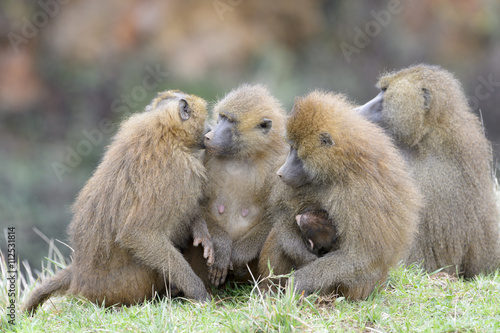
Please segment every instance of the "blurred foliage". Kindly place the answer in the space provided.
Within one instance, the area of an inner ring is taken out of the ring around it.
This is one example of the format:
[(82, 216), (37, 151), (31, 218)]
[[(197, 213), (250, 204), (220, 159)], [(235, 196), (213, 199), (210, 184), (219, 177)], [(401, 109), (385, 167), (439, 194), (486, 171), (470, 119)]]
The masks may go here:
[[(357, 103), (363, 103), (376, 94), (375, 81), (381, 72), (423, 62), (440, 65), (455, 73), (461, 81), (475, 111), (481, 110), (487, 133), (498, 155), (500, 139), (500, 15), (500, 4), (497, 0), (347, 1), (319, 0), (290, 3), (285, 0), (218, 0), (210, 1), (182, 0), (111, 0), (104, 2), (96, 0), (46, 0), (36, 1), (20, 0), (0, 3), (0, 192), (0, 227), (17, 226), (17, 254), (37, 267), (48, 246), (32, 229), (34, 225), (49, 237), (66, 240), (65, 229), (71, 218), (70, 205), (96, 166), (118, 123), (129, 112), (141, 110), (159, 90), (174, 88), (197, 94), (212, 102), (242, 82), (263, 82), (290, 109), (295, 96), (302, 95), (315, 88), (345, 92)], [(68, 151), (84, 150), (89, 133), (94, 141), (77, 162)], [(110, 131), (96, 135), (104, 120), (114, 123)], [(74, 164), (59, 175), (53, 165), (68, 165), (68, 157)], [(356, 50), (346, 56), (346, 45)], [(4, 250), (5, 244), (2, 236), (0, 246)]]

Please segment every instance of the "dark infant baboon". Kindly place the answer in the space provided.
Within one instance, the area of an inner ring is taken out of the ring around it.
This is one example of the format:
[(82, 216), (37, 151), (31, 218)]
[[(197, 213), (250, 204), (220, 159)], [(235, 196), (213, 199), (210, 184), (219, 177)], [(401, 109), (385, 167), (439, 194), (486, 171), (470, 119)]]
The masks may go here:
[(217, 123), (211, 132), (207, 133), (205, 138), (206, 152), (205, 164), (208, 178), (206, 192), (205, 219), (214, 244), (215, 262), (207, 271), (198, 273), (208, 275), (208, 281), (217, 286), (224, 282), (229, 269), (232, 268), (231, 280), (238, 281), (251, 279), (246, 265), (256, 268), (261, 248), (272, 226), (271, 220), (266, 217), (266, 208), (270, 191), (274, 184), (279, 182), (275, 173), (286, 157), (287, 150), (284, 140), (284, 130), (285, 114), (279, 102), (262, 85), (243, 85), (228, 94), (214, 106), (214, 114), (219, 117)]
[(74, 250), (74, 260), (72, 264), (44, 282), (32, 292), (24, 307), (26, 311), (32, 312), (55, 292), (80, 295), (95, 303), (110, 306), (116, 304), (127, 305), (137, 303), (153, 297), (155, 292), (164, 293), (169, 282), (180, 289), (186, 297), (201, 301), (207, 300), (208, 295), (202, 281), (193, 271), (180, 252), (192, 236), (196, 244), (202, 243), (205, 248), (205, 254), (212, 264), (211, 241), (207, 231), (205, 222), (201, 219), (199, 201), (202, 197), (203, 184), (206, 178), (205, 169), (199, 155), (203, 146), (204, 126), (206, 114), (206, 102), (201, 98), (178, 91), (165, 91), (157, 96), (144, 112), (133, 115), (122, 124), (93, 175), (79, 194), (73, 206), (74, 216), (68, 230), (70, 241)]
[(329, 218), (328, 213), (324, 210), (311, 210), (309, 209), (304, 212), (296, 216), (296, 221), (301, 232), (302, 237), (309, 248), (310, 251), (318, 256), (322, 256), (327, 253), (335, 250), (336, 241), (338, 238), (336, 227), (333, 221)]
[(416, 181), (424, 197), (424, 208), (421, 212), (421, 220), (418, 236), (407, 260), (408, 263), (423, 263), (423, 268), (432, 271), (445, 267), (444, 272), (470, 278), (481, 272), (489, 272), (498, 267), (500, 259), (498, 222), (499, 218), (494, 191), (494, 178), (491, 170), (492, 160), (490, 144), (485, 137), (480, 120), (472, 112), (459, 82), (451, 73), (437, 66), (417, 65), (396, 72), (383, 75), (377, 84), (381, 91), (377, 97), (358, 109), (360, 113), (383, 127), (394, 139), (404, 153)]
[[(297, 269), (291, 277), (296, 292), (306, 295), (319, 290), (322, 294), (334, 292), (353, 299), (364, 299), (374, 290), (375, 286), (385, 281), (389, 269), (398, 263), (407, 253), (415, 235), (421, 198), (401, 156), (387, 135), (377, 126), (371, 123), (355, 112), (353, 107), (342, 95), (315, 91), (305, 97), (297, 99), (287, 124), (287, 141), (292, 145), (287, 160), (278, 172), (283, 183), (272, 190), (271, 202), (275, 208), (271, 215), (275, 217), (275, 224), (263, 247), (260, 258), (259, 267), (262, 277), (267, 277), (270, 267), (276, 275), (287, 274), (293, 269)], [(293, 218), (308, 207), (321, 207), (335, 223), (338, 245), (324, 256), (319, 257), (309, 251), (301, 236), (300, 230)]]

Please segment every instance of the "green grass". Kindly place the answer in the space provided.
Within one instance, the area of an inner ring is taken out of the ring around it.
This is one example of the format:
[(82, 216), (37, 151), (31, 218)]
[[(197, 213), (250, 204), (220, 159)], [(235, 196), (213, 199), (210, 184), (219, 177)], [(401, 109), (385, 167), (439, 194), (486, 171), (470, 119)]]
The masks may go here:
[[(201, 304), (187, 300), (164, 298), (136, 306), (107, 309), (97, 306), (81, 298), (71, 296), (53, 297), (32, 318), (19, 313), (19, 308), (34, 285), (35, 279), (29, 268), (25, 268), (27, 273), (17, 279), (16, 290), (17, 307), (15, 325), (9, 325), (6, 315), (8, 285), (4, 257), (0, 263), (2, 269), (0, 297), (0, 330), (11, 332), (161, 332), (343, 332), (491, 332), (500, 331), (500, 270), (486, 276), (482, 275), (471, 281), (464, 281), (442, 273), (428, 274), (423, 272), (416, 266), (396, 268), (392, 271), (386, 284), (373, 293), (367, 301), (353, 302), (340, 298), (311, 296), (304, 299), (287, 292), (263, 297), (253, 285), (233, 285), (219, 292), (212, 302)], [(51, 253), (43, 274), (46, 278), (54, 273), (57, 261), (61, 259), (55, 246), (51, 246)]]
[[(342, 298), (313, 296), (301, 298), (289, 292), (263, 296), (254, 285), (232, 285), (220, 291), (210, 303), (202, 304), (183, 299), (173, 299), (165, 298), (135, 306), (106, 309), (95, 305), (84, 299), (71, 296), (51, 297), (32, 318), (19, 312), (20, 306), (38, 281), (28, 264), (22, 263), (24, 273), (19, 273), (16, 282), (16, 312), (15, 325), (9, 325), (7, 314), (9, 284), (6, 260), (2, 255), (0, 262), (0, 331), (11, 332), (215, 332), (415, 332), (500, 332), (500, 269), (489, 275), (481, 275), (470, 281), (465, 281), (443, 273), (425, 273), (418, 266), (398, 267), (391, 271), (387, 283), (374, 292), (366, 301), (352, 302)], [(43, 279), (53, 275), (57, 269), (67, 266), (64, 257), (52, 241), (48, 240), (50, 244), (42, 275)]]

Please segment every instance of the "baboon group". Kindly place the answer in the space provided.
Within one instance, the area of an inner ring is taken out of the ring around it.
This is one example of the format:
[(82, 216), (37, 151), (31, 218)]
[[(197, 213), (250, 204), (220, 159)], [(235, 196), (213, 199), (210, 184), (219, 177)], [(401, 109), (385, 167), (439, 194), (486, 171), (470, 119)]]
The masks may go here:
[(79, 295), (103, 306), (136, 304), (160, 295), (177, 295), (203, 302), (211, 299), (213, 290), (229, 281), (244, 282), (257, 281), (263, 293), (289, 285), (291, 290), (305, 296), (313, 293), (341, 295), (353, 300), (365, 299), (386, 280), (389, 270), (399, 263), (419, 265), (428, 272), (439, 270), (468, 279), (497, 269), (500, 265), (499, 214), (496, 200), (491, 150), (478, 117), (473, 114), (458, 80), (449, 72), (439, 67), (422, 64), (384, 74), (378, 80), (379, 95), (364, 105), (356, 106), (340, 93), (315, 91), (296, 99), (289, 115), (263, 85), (241, 85), (214, 104), (212, 129), (207, 120), (207, 103), (202, 98), (176, 90), (161, 92), (142, 113), (134, 114), (123, 122), (94, 173), (79, 194), (72, 208), (74, 216), (67, 231), (74, 251), (72, 263), (32, 291), (23, 309), (31, 314), (55, 292)]

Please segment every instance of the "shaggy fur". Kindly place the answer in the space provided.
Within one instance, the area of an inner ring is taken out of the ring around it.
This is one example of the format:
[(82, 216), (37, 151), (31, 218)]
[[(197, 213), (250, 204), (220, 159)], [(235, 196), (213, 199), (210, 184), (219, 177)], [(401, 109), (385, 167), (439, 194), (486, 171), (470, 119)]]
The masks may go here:
[[(311, 182), (298, 187), (288, 187), (284, 184), (275, 188), (272, 199), (275, 209), (272, 215), (277, 219), (274, 227), (265, 244), (260, 258), (259, 269), (264, 278), (269, 274), (268, 264), (275, 274), (285, 274), (297, 268), (292, 277), (296, 291), (307, 295), (319, 289), (322, 294), (336, 292), (352, 299), (364, 299), (373, 291), (376, 285), (385, 281), (389, 269), (406, 256), (416, 231), (421, 198), (400, 154), (382, 130), (353, 111), (353, 107), (342, 95), (315, 91), (305, 97), (297, 99), (286, 127), (288, 141), (297, 151)], [(325, 210), (336, 225), (339, 245), (334, 250), (319, 258), (308, 250), (301, 237), (300, 231), (295, 221), (295, 216), (309, 207)]]
[[(108, 148), (100, 164), (79, 194), (73, 206), (74, 216), (68, 230), (71, 244), (74, 249), (74, 260), (72, 264), (34, 290), (24, 306), (24, 310), (32, 312), (56, 291), (83, 296), (99, 305), (132, 304), (151, 298), (155, 292), (165, 292), (167, 280), (181, 289), (187, 297), (199, 300), (206, 300), (208, 295), (202, 282), (182, 256), (179, 249), (184, 247), (192, 234), (193, 221), (200, 218), (199, 202), (205, 177), (205, 170), (199, 156), (199, 145), (203, 137), (207, 105), (203, 99), (177, 91), (167, 91), (162, 93), (147, 107), (145, 112), (133, 115), (124, 122)], [(180, 111), (183, 107), (190, 115), (189, 119), (181, 120)]]

